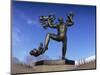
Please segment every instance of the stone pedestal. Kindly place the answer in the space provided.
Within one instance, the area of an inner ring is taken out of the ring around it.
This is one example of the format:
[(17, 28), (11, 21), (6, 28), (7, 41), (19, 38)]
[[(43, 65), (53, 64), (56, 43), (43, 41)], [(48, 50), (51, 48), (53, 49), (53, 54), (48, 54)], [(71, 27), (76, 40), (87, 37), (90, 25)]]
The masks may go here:
[(66, 59), (67, 60), (42, 60), (35, 62), (36, 67), (38, 65), (75, 65), (75, 61)]

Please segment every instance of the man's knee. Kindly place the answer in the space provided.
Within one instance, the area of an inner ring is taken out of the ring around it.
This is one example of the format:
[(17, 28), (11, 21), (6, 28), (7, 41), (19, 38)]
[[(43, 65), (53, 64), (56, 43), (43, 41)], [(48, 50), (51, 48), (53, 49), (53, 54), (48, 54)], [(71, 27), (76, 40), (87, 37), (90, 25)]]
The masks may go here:
[(47, 36), (47, 37), (51, 38), (54, 37), (52, 33), (48, 33)]
[(50, 33), (49, 34), (48, 32), (47, 37), (50, 37)]

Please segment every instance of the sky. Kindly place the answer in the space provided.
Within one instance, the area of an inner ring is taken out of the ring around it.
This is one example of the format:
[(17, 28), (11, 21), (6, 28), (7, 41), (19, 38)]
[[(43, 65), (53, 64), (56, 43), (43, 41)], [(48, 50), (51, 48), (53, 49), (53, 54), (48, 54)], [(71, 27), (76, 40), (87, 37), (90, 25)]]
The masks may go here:
[[(70, 12), (73, 12), (74, 14), (74, 19), (73, 17), (74, 23), (75, 24), (71, 27), (69, 27), (66, 34), (67, 34), (67, 47), (66, 58), (73, 60), (77, 60), (88, 57), (94, 55), (95, 55), (96, 48), (95, 43), (95, 38), (96, 40), (95, 34), (96, 29), (95, 31), (96, 21), (96, 7), (94, 6), (75, 5), (67, 4), (60, 4), (44, 3), (32, 2), (12, 1), (12, 37), (12, 55), (13, 57), (17, 57), (20, 61), (24, 61), (26, 56), (28, 56), (30, 51), (31, 50), (38, 47), (40, 42), (45, 42), (45, 38), (47, 33), (57, 33), (57, 30), (55, 29), (49, 29), (51, 28), (43, 29), (39, 21), (39, 16), (45, 16), (51, 14), (49, 13), (54, 13), (56, 16), (56, 18), (61, 17), (65, 18), (64, 19), (64, 22), (67, 18), (67, 14)], [(51, 59), (57, 59), (61, 58), (62, 54), (62, 44), (61, 42), (57, 42), (53, 40), (50, 40), (49, 46), (47, 51), (42, 55), (44, 55), (48, 56)], [(57, 19), (56, 22), (58, 22)]]

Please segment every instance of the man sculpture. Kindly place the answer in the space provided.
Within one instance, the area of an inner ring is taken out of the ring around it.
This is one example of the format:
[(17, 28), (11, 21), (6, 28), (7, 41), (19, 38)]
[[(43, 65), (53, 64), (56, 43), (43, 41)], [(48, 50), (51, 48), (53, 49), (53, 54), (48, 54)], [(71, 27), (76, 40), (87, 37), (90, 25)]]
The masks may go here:
[(74, 24), (73, 19), (73, 13), (69, 13), (67, 16), (67, 19), (65, 23), (62, 17), (59, 17), (58, 19), (58, 23), (54, 23), (55, 19), (55, 15), (53, 14), (48, 15), (50, 16), (40, 16), (40, 22), (42, 26), (46, 29), (48, 27), (52, 28), (57, 29), (57, 34), (52, 33), (48, 33), (45, 40), (44, 47), (42, 43), (40, 43), (40, 47), (39, 45), (38, 49), (34, 49), (30, 51), (30, 54), (36, 57), (42, 54), (47, 50), (48, 50), (48, 45), (50, 41), (50, 39), (57, 40), (55, 41), (62, 42), (62, 47), (63, 45), (62, 50), (62, 59), (65, 59), (66, 52), (67, 48), (66, 50), (67, 41), (66, 32), (67, 32), (67, 28), (73, 25)]

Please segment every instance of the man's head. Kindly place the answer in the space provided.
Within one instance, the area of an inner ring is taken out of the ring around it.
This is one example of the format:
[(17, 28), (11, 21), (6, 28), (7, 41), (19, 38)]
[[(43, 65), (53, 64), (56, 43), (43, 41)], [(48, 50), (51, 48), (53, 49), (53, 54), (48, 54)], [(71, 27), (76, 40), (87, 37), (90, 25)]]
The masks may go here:
[(60, 24), (64, 23), (63, 18), (61, 17), (59, 17), (58, 20)]

